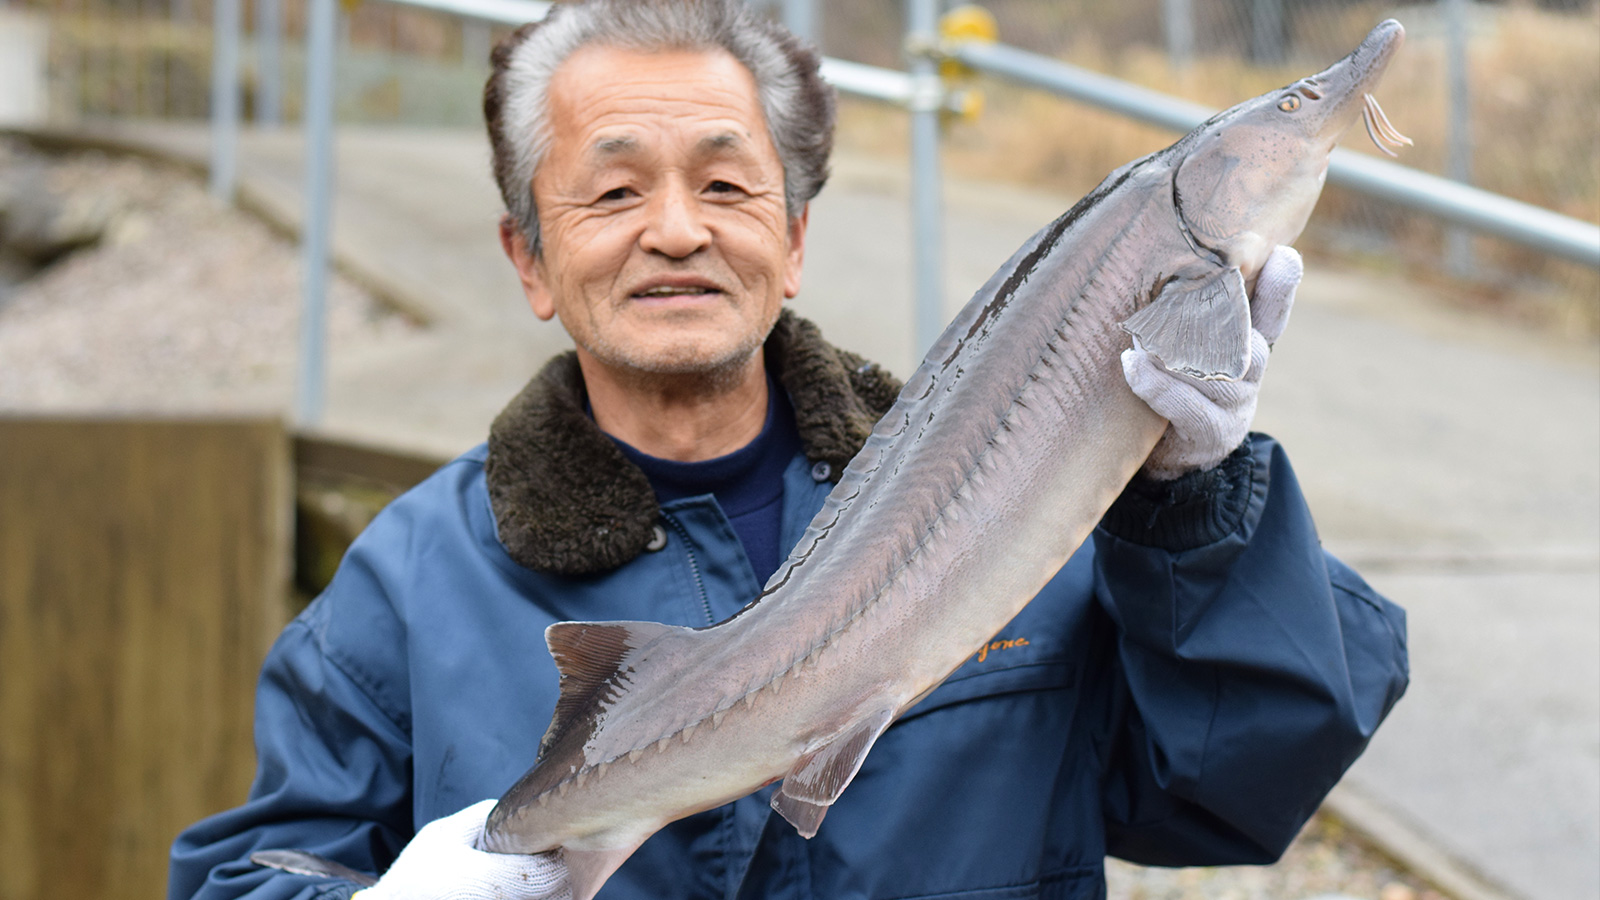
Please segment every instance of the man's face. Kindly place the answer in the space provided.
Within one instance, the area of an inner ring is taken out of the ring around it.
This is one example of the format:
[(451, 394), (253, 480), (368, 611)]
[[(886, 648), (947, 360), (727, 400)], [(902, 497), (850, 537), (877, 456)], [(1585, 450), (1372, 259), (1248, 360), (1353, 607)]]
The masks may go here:
[(554, 73), (549, 90), (551, 145), (532, 182), (540, 217), (542, 252), (531, 258), (515, 237), (502, 234), (534, 310), (543, 320), (557, 315), (580, 349), (608, 366), (650, 373), (705, 373), (734, 369), (749, 360), (772, 327), (783, 301), (799, 291), (805, 217), (791, 222), (785, 211), (783, 169), (767, 130), (752, 76), (736, 59), (722, 51), (653, 53), (594, 46), (578, 50)]

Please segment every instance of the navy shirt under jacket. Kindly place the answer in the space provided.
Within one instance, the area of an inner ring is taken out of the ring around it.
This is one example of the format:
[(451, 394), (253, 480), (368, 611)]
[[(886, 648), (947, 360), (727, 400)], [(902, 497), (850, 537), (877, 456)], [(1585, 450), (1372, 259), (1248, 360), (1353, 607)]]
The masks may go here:
[(679, 462), (648, 455), (618, 439), (612, 438), (627, 458), (645, 473), (661, 504), (684, 498), (711, 495), (726, 515), (745, 550), (759, 584), (765, 584), (781, 563), (784, 555), (780, 547), (784, 470), (803, 448), (794, 421), (794, 413), (783, 389), (768, 375), (768, 409), (762, 431), (752, 442), (730, 454), (703, 461)]

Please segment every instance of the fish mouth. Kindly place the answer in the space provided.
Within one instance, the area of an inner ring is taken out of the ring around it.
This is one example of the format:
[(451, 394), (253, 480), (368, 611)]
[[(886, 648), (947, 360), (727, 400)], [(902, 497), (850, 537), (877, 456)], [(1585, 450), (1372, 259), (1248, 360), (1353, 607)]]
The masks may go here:
[(1370, 93), (1363, 93), (1362, 119), (1369, 137), (1377, 148), (1390, 157), (1399, 156), (1392, 148), (1414, 145), (1413, 140), (1402, 134), (1391, 124), (1375, 97)]

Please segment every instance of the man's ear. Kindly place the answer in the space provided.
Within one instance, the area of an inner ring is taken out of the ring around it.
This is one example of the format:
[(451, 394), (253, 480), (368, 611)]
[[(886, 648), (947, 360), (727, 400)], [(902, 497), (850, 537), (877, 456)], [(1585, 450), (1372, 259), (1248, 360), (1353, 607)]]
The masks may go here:
[(788, 230), (789, 246), (784, 275), (784, 295), (786, 299), (793, 299), (800, 291), (806, 229), (808, 224), (809, 206), (807, 202), (799, 216), (788, 218)]
[(545, 282), (540, 258), (528, 250), (526, 238), (510, 215), (502, 215), (499, 224), (500, 241), (504, 252), (517, 271), (528, 303), (537, 317), (548, 322), (555, 314), (553, 298)]

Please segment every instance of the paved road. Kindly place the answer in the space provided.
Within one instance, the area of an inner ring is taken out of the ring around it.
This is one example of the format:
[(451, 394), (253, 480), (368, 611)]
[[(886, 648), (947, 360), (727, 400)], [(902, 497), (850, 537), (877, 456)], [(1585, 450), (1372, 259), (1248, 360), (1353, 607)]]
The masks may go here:
[[(1586, 900), (1600, 896), (1600, 356), (1595, 345), (1532, 335), (1451, 308), (1435, 291), (1397, 278), (1342, 270), (1313, 261), (1263, 393), (1257, 426), (1281, 438), (1294, 457), (1325, 541), (1410, 611), (1413, 687), (1345, 783), (1390, 821), (1525, 900)], [(493, 235), (498, 208), (479, 134), (349, 129), (340, 134), (336, 251), (348, 267), (431, 318), (436, 327), (402, 344), (373, 348), (333, 360), (327, 428), (353, 436), (450, 454), (480, 441), (493, 414), (565, 337), (529, 314)], [(894, 165), (844, 158), (813, 210), (804, 289), (794, 305), (837, 341), (906, 374), (912, 369), (905, 178)], [(1071, 202), (1011, 188), (952, 184), (946, 199), (950, 312), (1029, 234)], [(241, 163), (249, 200), (288, 223), (299, 219), (300, 150), (292, 133), (247, 135)], [(143, 139), (192, 156), (203, 152), (204, 134), (163, 131)]]

